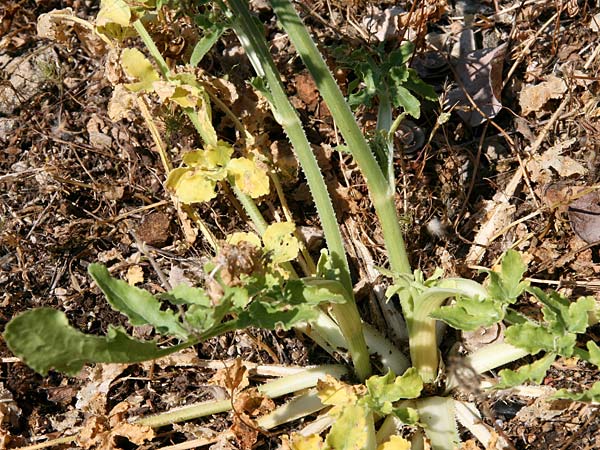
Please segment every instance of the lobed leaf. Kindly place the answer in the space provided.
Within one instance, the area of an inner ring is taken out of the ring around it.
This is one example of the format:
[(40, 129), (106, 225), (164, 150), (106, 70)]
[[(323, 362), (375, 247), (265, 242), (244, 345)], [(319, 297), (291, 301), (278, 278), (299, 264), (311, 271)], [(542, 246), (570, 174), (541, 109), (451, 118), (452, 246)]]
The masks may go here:
[(295, 231), (295, 225), (290, 222), (282, 222), (269, 225), (265, 231), (263, 238), (264, 248), (271, 253), (271, 260), (276, 264), (280, 264), (295, 259), (299, 251), (299, 243), (297, 239), (293, 234)]
[[(213, 178), (218, 178), (219, 173), (213, 173), (210, 178), (205, 171), (184, 167), (175, 169), (170, 172), (166, 181), (166, 187), (175, 193), (175, 194), (180, 201), (187, 204), (205, 202), (210, 200), (216, 196), (215, 188), (216, 186), (216, 180)], [(227, 174), (224, 170), (220, 172), (224, 176)]]
[(526, 289), (528, 283), (521, 280), (527, 268), (523, 261), (521, 255), (516, 251), (511, 249), (507, 251), (502, 260), (500, 272), (488, 271), (490, 283), (489, 282), (488, 290), (491, 297), (504, 303), (513, 304), (521, 293)]
[(236, 186), (243, 192), (253, 198), (257, 198), (269, 194), (269, 178), (265, 170), (261, 168), (252, 160), (244, 157), (240, 157), (231, 160), (227, 166), (228, 173), (234, 178)]
[(501, 378), (501, 382), (494, 386), (494, 389), (504, 389), (520, 385), (526, 382), (532, 382), (539, 385), (543, 380), (548, 370), (556, 358), (556, 354), (552, 353), (548, 353), (542, 358), (530, 364), (524, 365), (515, 371), (508, 369), (504, 369), (499, 372)]
[(541, 351), (554, 352), (562, 356), (568, 357), (572, 356), (574, 347), (576, 343), (576, 335), (573, 333), (557, 333), (547, 327), (529, 322), (525, 323), (512, 325), (505, 331), (505, 337), (507, 342), (513, 345), (524, 349), (531, 354), (536, 354)]
[(589, 389), (579, 393), (575, 392), (571, 392), (566, 389), (560, 389), (551, 397), (557, 399), (567, 399), (575, 401), (586, 402), (600, 403), (600, 381), (598, 381)]
[(154, 341), (139, 341), (128, 336), (122, 328), (109, 327), (107, 336), (91, 336), (83, 333), (69, 325), (66, 315), (62, 312), (49, 308), (40, 308), (27, 311), (13, 318), (7, 325), (3, 336), (10, 350), (26, 364), (44, 377), (51, 368), (74, 377), (86, 363), (129, 363), (145, 361), (165, 356), (181, 348), (177, 347), (160, 349)]
[(441, 307), (433, 311), (430, 315), (433, 318), (441, 320), (445, 322), (454, 328), (466, 331), (473, 331), (481, 327), (487, 327), (504, 319), (504, 310), (501, 303), (492, 299), (484, 299), (468, 297), (462, 297), (457, 299), (455, 304)]
[(296, 323), (314, 320), (319, 314), (312, 305), (297, 305), (293, 307), (283, 306), (269, 302), (267, 298), (263, 300), (253, 300), (244, 312), (239, 313), (238, 322), (238, 328), (245, 328), (249, 326), (273, 330), (279, 328), (286, 330), (291, 329)]
[(394, 412), (391, 404), (401, 399), (411, 399), (419, 397), (423, 387), (423, 382), (416, 369), (417, 368), (410, 368), (401, 376), (397, 376), (390, 370), (386, 375), (380, 376), (372, 376), (365, 382), (368, 390), (368, 396), (367, 400), (371, 408), (384, 415)]
[(112, 277), (106, 268), (99, 264), (90, 264), (88, 268), (89, 273), (103, 292), (111, 306), (127, 316), (131, 324), (136, 326), (150, 324), (160, 333), (172, 335), (184, 340), (188, 337), (188, 333), (179, 321), (174, 312), (169, 310), (161, 312), (161, 303), (152, 295), (146, 291), (130, 285), (123, 281)]

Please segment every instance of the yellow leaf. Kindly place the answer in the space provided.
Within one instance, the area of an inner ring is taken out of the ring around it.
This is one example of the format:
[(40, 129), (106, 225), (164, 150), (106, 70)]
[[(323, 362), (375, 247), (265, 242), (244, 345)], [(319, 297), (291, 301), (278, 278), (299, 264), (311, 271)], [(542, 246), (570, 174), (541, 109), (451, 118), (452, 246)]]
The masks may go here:
[(127, 3), (123, 0), (101, 0), (99, 12), (96, 19), (96, 26), (101, 27), (111, 23), (117, 24), (123, 27), (128, 27), (130, 24), (131, 16), (131, 12)]
[(162, 102), (170, 100), (184, 108), (193, 108), (197, 106), (201, 93), (197, 87), (188, 85), (180, 85), (172, 81), (156, 81), (153, 85), (154, 90), (157, 94)]
[(257, 198), (261, 196), (269, 193), (269, 179), (267, 173), (262, 168), (258, 167), (254, 161), (247, 158), (242, 157), (240, 158), (232, 159), (227, 167), (230, 174), (234, 177), (236, 186), (243, 192), (253, 198)]
[(235, 232), (227, 237), (226, 241), (228, 244), (235, 245), (241, 242), (247, 242), (253, 245), (258, 248), (262, 248), (262, 244), (259, 236), (254, 233), (248, 232)]
[(190, 167), (200, 167), (208, 169), (212, 169), (226, 166), (228, 163), (233, 152), (233, 148), (228, 144), (220, 140), (215, 146), (207, 145), (204, 150), (199, 150), (187, 153), (183, 157), (183, 162)]
[(167, 188), (174, 192), (181, 202), (186, 203), (206, 202), (216, 196), (215, 188), (216, 184), (216, 180), (209, 178), (205, 172), (191, 168), (179, 168), (171, 171), (167, 179), (166, 184)]
[(403, 438), (399, 436), (394, 435), (390, 436), (389, 440), (383, 443), (377, 447), (377, 450), (410, 450), (411, 446), (410, 442)]
[(289, 445), (290, 450), (321, 450), (325, 448), (324, 443), (321, 437), (317, 434), (313, 434), (308, 436), (304, 436), (298, 433), (293, 433), (290, 440)]
[(345, 383), (327, 374), (325, 380), (319, 380), (317, 385), (318, 395), (323, 404), (342, 407), (356, 404), (360, 396), (366, 392), (365, 388), (361, 385), (353, 386)]
[(278, 264), (295, 259), (299, 251), (299, 243), (293, 234), (295, 230), (295, 224), (288, 222), (280, 222), (268, 226), (263, 236), (264, 249), (271, 253), (271, 259), (273, 263)]
[(138, 49), (124, 49), (121, 56), (121, 64), (126, 73), (130, 76), (141, 80), (137, 83), (131, 83), (126, 85), (127, 88), (134, 92), (143, 91), (153, 91), (153, 83), (159, 79), (159, 75), (150, 62)]
[(198, 111), (199, 131), (204, 142), (208, 145), (217, 145), (217, 137), (216, 132), (212, 124), (212, 116), (210, 104), (210, 100), (206, 92), (201, 92), (199, 96), (198, 105)]

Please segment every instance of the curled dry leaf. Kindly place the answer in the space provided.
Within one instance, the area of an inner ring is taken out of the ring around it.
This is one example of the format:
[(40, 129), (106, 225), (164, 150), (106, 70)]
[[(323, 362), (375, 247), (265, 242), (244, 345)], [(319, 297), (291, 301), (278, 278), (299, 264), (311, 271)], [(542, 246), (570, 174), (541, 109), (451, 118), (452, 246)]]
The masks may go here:
[(568, 213), (571, 226), (576, 234), (587, 243), (592, 243), (600, 241), (600, 191), (596, 190), (581, 197), (570, 203)]
[[(460, 86), (449, 92), (449, 104), (457, 104), (457, 110), (462, 119), (471, 126), (478, 126), (488, 119), (496, 116), (501, 111), (502, 70), (504, 58), (507, 46), (503, 44), (498, 47), (473, 51), (459, 58), (453, 64)], [(473, 107), (471, 100), (483, 114)]]
[(519, 101), (522, 111), (522, 115), (526, 116), (532, 112), (539, 112), (549, 100), (559, 98), (566, 92), (567, 88), (566, 83), (560, 78), (553, 75), (549, 75), (546, 80), (536, 85), (527, 86), (522, 89), (520, 94)]
[(64, 8), (66, 9), (55, 10), (39, 15), (37, 23), (37, 33), (39, 37), (49, 39), (59, 43), (66, 43), (71, 33), (70, 34), (71, 25), (63, 18), (70, 16), (74, 16), (73, 12), (71, 8)]
[(146, 441), (154, 438), (155, 434), (152, 428), (148, 426), (136, 425), (126, 422), (125, 413), (131, 405), (127, 402), (121, 402), (114, 407), (107, 417), (99, 416), (93, 416), (87, 419), (84, 424), (77, 437), (76, 441), (80, 448), (87, 449), (93, 448), (97, 450), (113, 450), (121, 448), (117, 442), (117, 437), (124, 437), (133, 444), (140, 445)]
[(540, 155), (534, 155), (526, 164), (531, 180), (542, 184), (550, 182), (552, 178), (552, 174), (550, 172), (550, 168), (554, 169), (560, 177), (564, 178), (576, 175), (584, 175), (588, 172), (584, 166), (568, 156), (561, 154), (577, 141), (576, 137), (563, 142), (558, 142)]
[(232, 365), (216, 371), (212, 378), (210, 379), (209, 383), (215, 385), (225, 388), (230, 393), (242, 390), (249, 385), (248, 373), (246, 368), (240, 358), (237, 358)]

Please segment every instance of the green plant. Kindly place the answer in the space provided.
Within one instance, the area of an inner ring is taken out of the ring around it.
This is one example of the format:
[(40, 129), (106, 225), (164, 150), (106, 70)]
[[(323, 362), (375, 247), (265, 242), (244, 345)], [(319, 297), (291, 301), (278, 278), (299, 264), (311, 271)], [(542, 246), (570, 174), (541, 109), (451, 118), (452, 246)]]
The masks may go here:
[[(280, 22), (315, 81), (351, 153), (365, 179), (382, 229), (389, 258), (389, 267), (380, 271), (393, 280), (386, 296), (398, 296), (408, 328), (411, 368), (406, 357), (361, 321), (354, 300), (349, 268), (337, 220), (321, 173), (298, 116), (286, 94), (264, 38), (260, 23), (251, 15), (244, 0), (217, 2), (226, 17), (210, 26), (192, 54), (192, 65), (196, 65), (229, 25), (237, 34), (258, 76), (252, 85), (268, 99), (274, 115), (288, 136), (308, 182), (328, 243), (313, 271), (300, 278), (291, 264), (300, 251), (293, 222), (266, 224), (254, 200), (269, 192), (272, 174), (247, 142), (254, 138), (232, 117), (245, 141), (230, 145), (219, 140), (212, 123), (212, 103), (232, 114), (191, 71), (173, 73), (154, 44), (144, 24), (158, 17), (150, 1), (130, 7), (124, 0), (104, 0), (95, 27), (105, 40), (120, 40), (137, 32), (154, 61), (154, 65), (137, 49), (122, 50), (121, 65), (133, 82), (123, 85), (133, 95), (150, 94), (183, 110), (203, 140), (204, 148), (185, 154), (182, 166), (169, 171), (166, 185), (181, 202), (188, 204), (212, 200), (220, 183), (231, 186), (258, 233), (237, 233), (229, 237), (214, 260), (204, 268), (209, 275), (204, 288), (179, 286), (158, 297), (111, 277), (106, 268), (93, 263), (88, 270), (113, 308), (125, 314), (133, 326), (151, 324), (160, 338), (179, 340), (178, 345), (133, 339), (121, 328), (110, 328), (106, 337), (88, 336), (71, 327), (63, 313), (49, 309), (31, 310), (16, 317), (7, 325), (4, 336), (13, 353), (43, 375), (53, 368), (74, 375), (88, 362), (136, 362), (160, 357), (228, 331), (249, 327), (302, 329), (328, 350), (347, 348), (358, 378), (366, 384), (351, 386), (330, 378), (318, 385), (318, 401), (305, 411), (331, 406), (329, 415), (336, 420), (324, 442), (320, 436), (290, 438), (291, 448), (378, 448), (408, 448), (409, 443), (394, 434), (395, 420), (414, 428), (413, 444), (423, 443), (422, 429), (435, 449), (450, 449), (459, 443), (455, 416), (462, 407), (447, 394), (459, 382), (450, 375), (444, 392), (436, 388), (442, 376), (435, 324), (440, 319), (456, 329), (471, 330), (505, 321), (512, 325), (506, 330), (506, 343), (489, 346), (468, 356), (465, 361), (479, 374), (531, 354), (546, 353), (540, 360), (516, 370), (501, 370), (499, 388), (540, 381), (557, 356), (576, 356), (598, 366), (600, 349), (591, 341), (584, 350), (576, 345), (576, 337), (597, 321), (599, 307), (595, 300), (586, 296), (572, 303), (554, 292), (548, 294), (522, 281), (526, 268), (517, 252), (507, 251), (499, 271), (489, 271), (486, 283), (460, 278), (443, 278), (440, 270), (427, 277), (419, 270), (411, 270), (395, 205), (395, 184), (392, 163), (392, 134), (406, 113), (418, 118), (421, 104), (414, 93), (430, 100), (435, 94), (406, 66), (413, 47), (407, 43), (384, 58), (381, 48), (373, 56), (361, 51), (353, 68), (364, 85), (361, 91), (351, 91), (351, 103), (378, 101), (378, 129), (384, 142), (375, 156), (372, 143), (363, 135), (350, 108), (304, 25), (288, 0), (271, 1)], [(523, 294), (533, 295), (542, 306), (543, 321), (520, 315), (513, 306)], [(557, 392), (562, 398), (599, 401), (599, 384), (582, 393)], [(371, 376), (370, 353), (379, 353), (387, 374)], [(186, 411), (186, 418), (223, 410), (219, 408)], [(163, 416), (145, 422), (159, 427), (172, 419)], [(404, 108), (394, 119), (394, 107)], [(214, 9), (206, 17), (220, 17)], [(165, 168), (171, 165), (163, 154)]]

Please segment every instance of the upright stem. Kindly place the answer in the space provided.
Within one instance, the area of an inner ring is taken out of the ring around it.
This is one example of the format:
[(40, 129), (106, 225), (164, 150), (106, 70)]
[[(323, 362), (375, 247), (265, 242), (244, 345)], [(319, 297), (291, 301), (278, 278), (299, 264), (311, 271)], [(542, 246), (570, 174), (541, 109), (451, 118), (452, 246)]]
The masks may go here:
[[(319, 167), (305, 134), (299, 117), (290, 102), (281, 83), (280, 75), (275, 66), (268, 49), (262, 32), (250, 14), (246, 0), (229, 0), (228, 4), (234, 16), (234, 29), (257, 73), (266, 80), (275, 117), (284, 129), (294, 148), (297, 157), (302, 167), (315, 202), (332, 260), (340, 272), (341, 281), (352, 296), (352, 284), (344, 247), (338, 223)], [(369, 376), (371, 369), (368, 353), (364, 338), (359, 314), (354, 301), (332, 305), (332, 311), (347, 342), (357, 374), (362, 380)]]
[(388, 182), (387, 174), (383, 174), (369, 146), (339, 88), (324, 60), (293, 6), (289, 0), (272, 0), (271, 2), (280, 22), (312, 76), (353, 156), (366, 180), (373, 203), (380, 220), (392, 270), (399, 273), (411, 273), (410, 266), (396, 210), (394, 198), (395, 188)]

